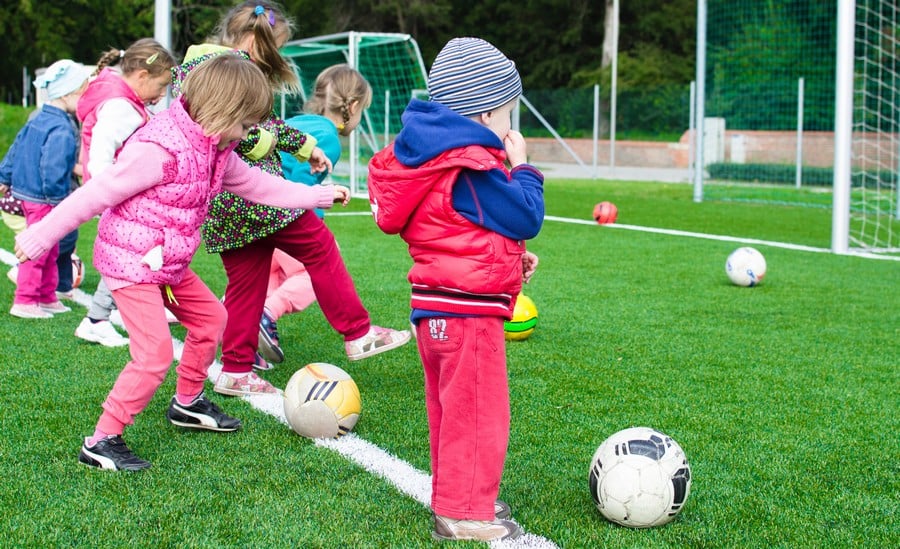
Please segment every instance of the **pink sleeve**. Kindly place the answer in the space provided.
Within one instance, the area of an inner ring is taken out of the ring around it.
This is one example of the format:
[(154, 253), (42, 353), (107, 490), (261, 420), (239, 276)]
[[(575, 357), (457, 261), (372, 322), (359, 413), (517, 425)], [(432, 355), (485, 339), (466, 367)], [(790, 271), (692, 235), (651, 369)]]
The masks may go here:
[(165, 164), (172, 161), (171, 156), (158, 146), (147, 143), (135, 143), (124, 147), (115, 164), (91, 179), (89, 183), (80, 187), (59, 204), (44, 218), (16, 236), (16, 242), (30, 259), (41, 256), (64, 236), (91, 218), (135, 195), (160, 183), (163, 178)]
[(316, 208), (329, 209), (334, 205), (334, 185), (315, 185), (311, 186), (294, 183), (279, 177), (264, 172), (257, 167), (249, 167), (236, 153), (231, 152), (225, 170), (223, 185), (225, 190), (256, 203), (283, 208), (293, 208), (312, 209)]

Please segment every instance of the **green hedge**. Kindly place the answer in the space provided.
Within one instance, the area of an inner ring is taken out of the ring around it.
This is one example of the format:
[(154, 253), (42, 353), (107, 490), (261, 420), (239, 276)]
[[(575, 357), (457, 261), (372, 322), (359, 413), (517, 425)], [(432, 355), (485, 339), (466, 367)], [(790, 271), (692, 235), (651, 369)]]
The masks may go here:
[[(792, 165), (763, 164), (712, 163), (707, 168), (709, 178), (715, 180), (744, 181), (761, 183), (794, 184), (796, 180), (796, 167)], [(858, 187), (864, 186), (868, 188), (891, 186), (897, 184), (897, 174), (889, 170), (857, 172), (852, 174), (853, 186)], [(807, 186), (831, 186), (833, 182), (833, 168), (804, 167), (802, 171), (802, 185)]]

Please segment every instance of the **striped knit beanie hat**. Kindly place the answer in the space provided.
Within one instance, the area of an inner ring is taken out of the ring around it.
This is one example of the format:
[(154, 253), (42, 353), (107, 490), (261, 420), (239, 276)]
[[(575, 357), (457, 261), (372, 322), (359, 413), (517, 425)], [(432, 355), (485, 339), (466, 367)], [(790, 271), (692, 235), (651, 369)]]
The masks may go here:
[(466, 117), (477, 115), (491, 111), (518, 97), (522, 92), (521, 80), (514, 63), (490, 43), (478, 38), (464, 37), (451, 39), (436, 57), (428, 77), (428, 90), (431, 101), (437, 102)]

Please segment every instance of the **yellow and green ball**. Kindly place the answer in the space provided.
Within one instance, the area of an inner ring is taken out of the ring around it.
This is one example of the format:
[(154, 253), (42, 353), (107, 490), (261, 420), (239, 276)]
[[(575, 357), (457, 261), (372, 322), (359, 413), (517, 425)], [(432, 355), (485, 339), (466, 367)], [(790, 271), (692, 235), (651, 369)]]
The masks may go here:
[(538, 321), (538, 313), (534, 302), (526, 295), (520, 294), (517, 299), (512, 319), (504, 322), (504, 328), (505, 338), (510, 341), (519, 341), (524, 340), (530, 337), (534, 331)]

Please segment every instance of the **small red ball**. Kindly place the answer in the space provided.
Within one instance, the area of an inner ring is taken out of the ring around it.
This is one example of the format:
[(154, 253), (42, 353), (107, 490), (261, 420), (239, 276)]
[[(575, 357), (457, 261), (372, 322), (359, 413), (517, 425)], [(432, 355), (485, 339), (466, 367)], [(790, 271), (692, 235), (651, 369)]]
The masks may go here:
[(596, 204), (593, 210), (593, 216), (598, 224), (608, 224), (616, 222), (618, 212), (617, 208), (613, 203), (606, 201)]

